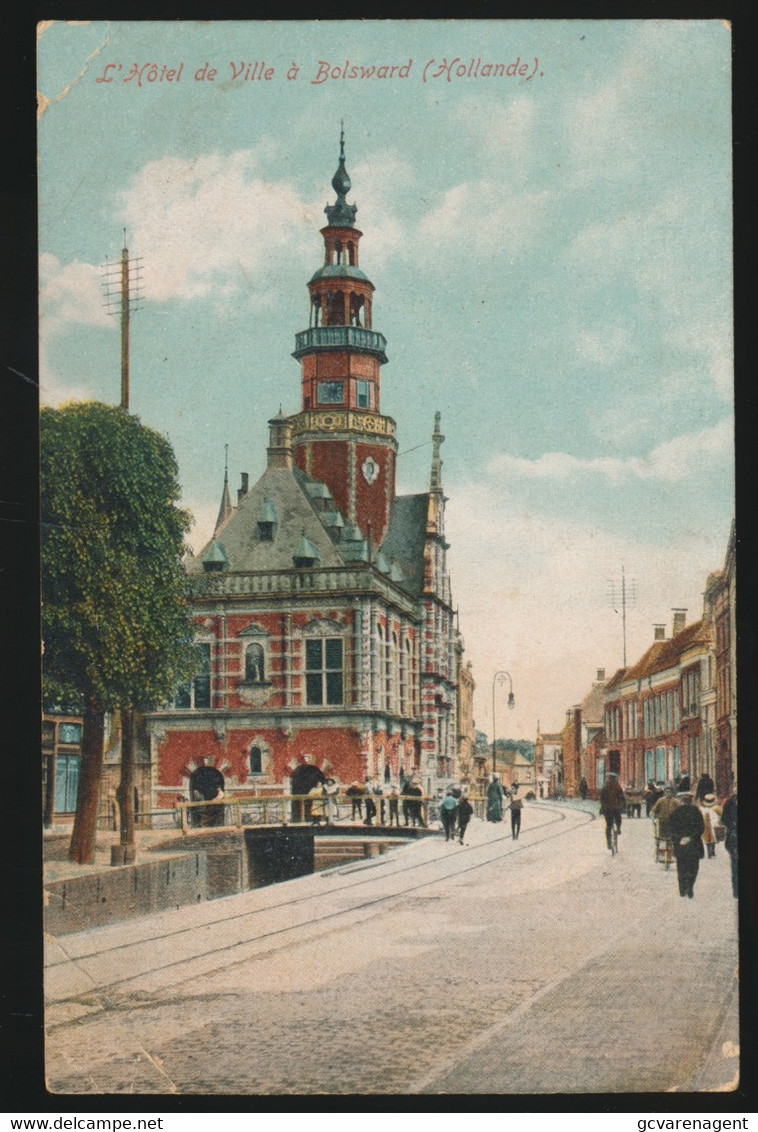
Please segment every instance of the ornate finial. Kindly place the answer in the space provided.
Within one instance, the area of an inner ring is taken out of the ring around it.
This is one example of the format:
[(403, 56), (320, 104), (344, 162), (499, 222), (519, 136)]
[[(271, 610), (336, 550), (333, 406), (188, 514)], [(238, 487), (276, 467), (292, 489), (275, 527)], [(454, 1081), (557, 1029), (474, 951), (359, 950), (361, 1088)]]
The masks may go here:
[(339, 227), (353, 227), (358, 206), (347, 204), (346, 197), (351, 187), (351, 181), (345, 166), (344, 131), (344, 120), (341, 120), (340, 143), (340, 151), (338, 168), (332, 179), (332, 186), (337, 196), (337, 202), (333, 205), (327, 205), (325, 210), (330, 226)]
[(219, 511), (214, 530), (214, 537), (233, 510), (231, 500), (228, 483), (228, 443), (225, 446), (225, 466), (224, 481), (222, 491), (222, 496)]
[(434, 421), (434, 431), (432, 436), (433, 444), (433, 451), (430, 487), (431, 491), (442, 491), (442, 486), (441, 471), (443, 462), (440, 453), (441, 445), (445, 438), (440, 430), (441, 416), (441, 412), (436, 411)]

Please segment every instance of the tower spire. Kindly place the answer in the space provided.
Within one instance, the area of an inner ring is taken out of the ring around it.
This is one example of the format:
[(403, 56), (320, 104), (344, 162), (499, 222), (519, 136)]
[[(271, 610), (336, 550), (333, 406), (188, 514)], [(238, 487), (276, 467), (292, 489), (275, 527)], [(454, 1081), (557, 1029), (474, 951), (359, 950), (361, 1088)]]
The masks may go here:
[(442, 480), (441, 471), (443, 463), (440, 453), (441, 445), (445, 438), (440, 430), (441, 414), (437, 410), (434, 420), (434, 431), (432, 435), (433, 447), (432, 463), (430, 481), (430, 490), (433, 492), (442, 492)]
[(214, 530), (214, 537), (233, 510), (231, 500), (228, 482), (228, 443), (225, 446), (225, 462), (224, 481), (221, 502), (219, 511)]
[(358, 206), (347, 204), (346, 197), (351, 187), (351, 181), (345, 166), (344, 120), (341, 120), (339, 164), (331, 183), (337, 197), (336, 204), (324, 207), (330, 227), (350, 228), (354, 226)]

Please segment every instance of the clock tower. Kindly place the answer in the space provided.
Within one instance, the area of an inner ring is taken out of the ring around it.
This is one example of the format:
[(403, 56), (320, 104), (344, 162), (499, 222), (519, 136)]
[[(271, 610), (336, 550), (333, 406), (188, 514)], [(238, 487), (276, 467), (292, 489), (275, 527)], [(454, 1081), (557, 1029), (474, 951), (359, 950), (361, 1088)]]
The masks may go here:
[(359, 244), (362, 233), (354, 226), (357, 207), (346, 202), (351, 182), (345, 167), (344, 136), (341, 132), (339, 166), (332, 180), (337, 202), (325, 208), (328, 223), (321, 231), (325, 248), (324, 263), (309, 280), (310, 309), (309, 328), (297, 334), (294, 356), (301, 363), (302, 411), (290, 418), (294, 463), (313, 479), (327, 484), (347, 523), (357, 526), (374, 547), (379, 546), (387, 533), (390, 511), (395, 492), (395, 462), (397, 450), (394, 419), (380, 413), (380, 367), (387, 362), (385, 337), (372, 328), (373, 284), (359, 267)]

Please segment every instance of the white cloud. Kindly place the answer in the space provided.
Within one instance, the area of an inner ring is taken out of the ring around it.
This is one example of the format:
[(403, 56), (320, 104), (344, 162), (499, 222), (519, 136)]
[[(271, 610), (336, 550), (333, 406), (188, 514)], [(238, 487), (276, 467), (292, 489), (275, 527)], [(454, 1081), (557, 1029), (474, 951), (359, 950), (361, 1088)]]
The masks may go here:
[(78, 326), (113, 329), (113, 320), (107, 313), (103, 285), (104, 275), (102, 267), (76, 261), (64, 265), (53, 254), (43, 253), (39, 261), (39, 309), (40, 313), (39, 340), (40, 398), (42, 404), (56, 406), (67, 401), (92, 399), (98, 395), (96, 384), (89, 386), (80, 380), (74, 383), (61, 377), (51, 360), (50, 348), (56, 336), (68, 329)]
[(257, 173), (258, 153), (246, 150), (227, 155), (209, 154), (190, 160), (171, 156), (147, 163), (123, 195), (123, 213), (133, 247), (150, 249), (149, 264), (145, 265), (144, 286), (151, 299), (162, 301), (178, 298), (188, 300), (212, 294), (236, 295), (253, 305), (264, 306), (270, 301), (271, 278), (277, 278), (276, 265), (302, 256), (320, 219), (318, 206), (302, 200), (289, 184), (268, 180)]
[(716, 425), (672, 438), (656, 446), (644, 455), (623, 458), (606, 456), (585, 458), (561, 452), (546, 453), (533, 460), (504, 454), (497, 456), (490, 464), (490, 473), (512, 479), (521, 479), (565, 481), (583, 476), (599, 476), (616, 482), (623, 479), (654, 480), (664, 483), (676, 483), (702, 471), (705, 465), (731, 464), (733, 449), (733, 421), (727, 417)]
[(73, 324), (104, 327), (110, 325), (111, 321), (105, 308), (104, 275), (102, 267), (76, 261), (64, 265), (53, 254), (42, 253), (39, 262), (40, 304), (40, 332), (47, 336), (53, 335), (65, 326)]
[(545, 222), (553, 192), (545, 190), (512, 194), (504, 192), (502, 184), (486, 179), (460, 183), (444, 193), (440, 202), (428, 211), (418, 227), (420, 251), (431, 256), (449, 257), (452, 251), (476, 253), (492, 252), (494, 243), (499, 251), (510, 258), (523, 254), (536, 240)]
[(538, 132), (540, 128), (538, 102), (531, 96), (517, 96), (505, 104), (495, 99), (462, 98), (453, 111), (454, 124), (450, 130), (457, 136), (462, 135), (463, 141), (473, 138), (482, 154), (486, 154), (487, 170), (496, 171), (505, 195), (529, 180), (535, 151), (539, 145)]

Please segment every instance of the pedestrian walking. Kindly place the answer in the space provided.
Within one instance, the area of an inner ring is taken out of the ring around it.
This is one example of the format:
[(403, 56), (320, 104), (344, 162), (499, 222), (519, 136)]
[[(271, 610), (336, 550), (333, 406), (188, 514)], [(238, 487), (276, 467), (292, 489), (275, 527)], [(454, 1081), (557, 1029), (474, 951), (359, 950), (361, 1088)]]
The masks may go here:
[(460, 844), (464, 844), (464, 838), (467, 827), (473, 814), (473, 807), (465, 793), (461, 798), (458, 804), (458, 824), (459, 840)]
[(669, 784), (664, 787), (663, 795), (655, 803), (652, 808), (651, 815), (657, 823), (657, 836), (662, 840), (671, 840), (669, 821), (671, 814), (679, 807), (680, 802), (675, 795), (675, 788)]
[(647, 787), (644, 796), (646, 812), (646, 817), (650, 817), (653, 807), (662, 795), (662, 791), (658, 789), (655, 783), (652, 780), (647, 783)]
[(715, 794), (709, 792), (703, 798), (698, 808), (703, 816), (704, 824), (703, 841), (708, 859), (715, 859), (716, 843), (716, 827), (721, 813)]
[(446, 841), (454, 841), (458, 807), (458, 801), (453, 794), (451, 789), (448, 790), (440, 805), (440, 813)]
[(589, 790), (588, 785), (585, 778), (582, 777), (579, 784), (579, 792), (581, 800), (586, 800)]
[(702, 837), (704, 826), (703, 816), (693, 802), (693, 795), (690, 791), (678, 794), (680, 804), (670, 815), (669, 824), (676, 863), (680, 896), (692, 898), (694, 894), (694, 884), (698, 875), (700, 859), (704, 856)]
[(600, 794), (600, 813), (605, 817), (607, 847), (611, 849), (611, 832), (615, 823), (617, 835), (621, 834), (622, 815), (625, 805), (625, 797), (624, 792), (619, 782), (617, 772), (609, 772)]
[(696, 785), (695, 792), (695, 800), (696, 804), (700, 804), (707, 794), (715, 794), (715, 786), (712, 778), (707, 772), (703, 772), (700, 776)]
[(514, 785), (510, 799), (510, 813), (511, 819), (512, 839), (518, 839), (521, 825), (521, 820), (523, 805), (523, 800), (517, 796), (518, 785)]
[(667, 869), (671, 862), (673, 850), (669, 820), (672, 813), (679, 807), (680, 803), (675, 794), (675, 787), (671, 784), (667, 784), (664, 788), (662, 796), (656, 801), (650, 813), (654, 823), (654, 835), (656, 839), (656, 860), (663, 862)]
[(486, 817), (488, 822), (498, 822), (502, 821), (503, 815), (503, 804), (504, 792), (498, 774), (494, 773), (490, 782), (487, 788), (487, 796)]
[(724, 804), (721, 816), (721, 822), (725, 830), (725, 848), (730, 857), (732, 890), (734, 899), (738, 897), (738, 843), (737, 820), (738, 805), (737, 800), (737, 789)]

